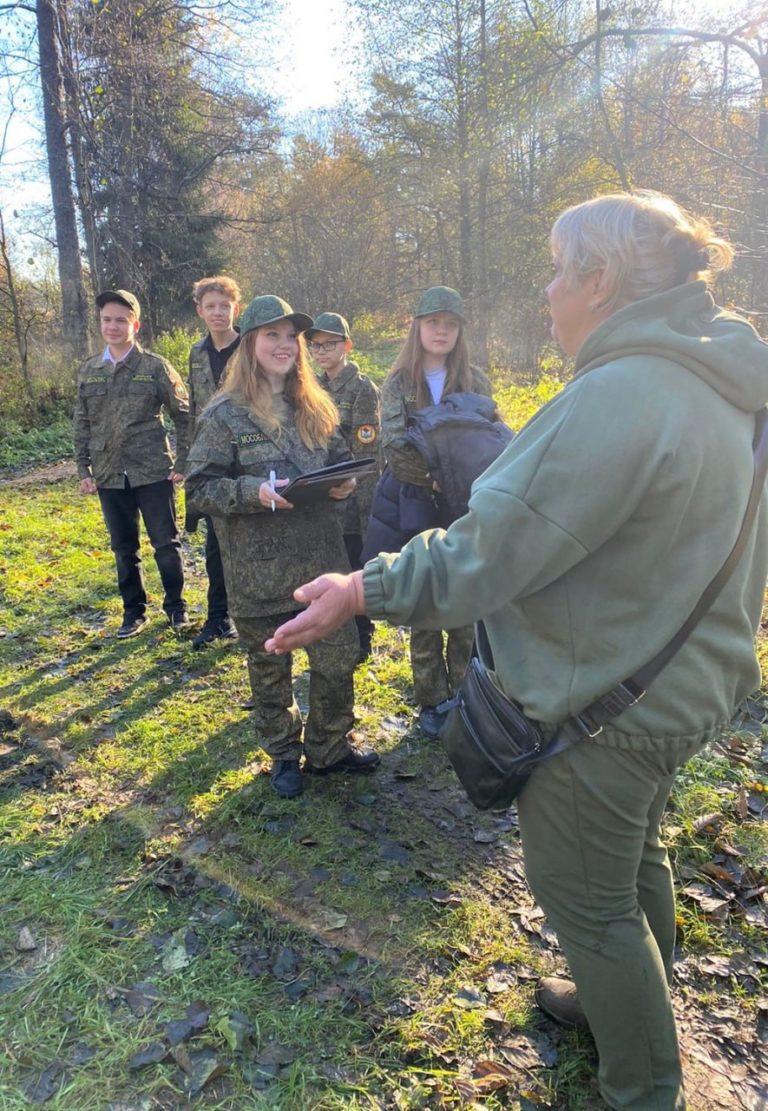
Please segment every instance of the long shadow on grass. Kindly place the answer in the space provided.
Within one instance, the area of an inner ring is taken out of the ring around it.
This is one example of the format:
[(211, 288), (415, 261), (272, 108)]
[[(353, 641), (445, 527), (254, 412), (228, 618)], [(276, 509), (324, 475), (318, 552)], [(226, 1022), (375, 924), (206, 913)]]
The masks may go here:
[[(260, 764), (251, 720), (238, 715), (204, 734), (150, 778), (131, 789), (131, 803), (115, 806), (107, 817), (85, 823), (34, 867), (51, 887), (77, 881), (79, 867), (93, 868), (94, 905), (130, 921), (150, 899), (166, 904), (169, 925), (191, 921), (198, 936), (186, 954), (198, 970), (225, 959), (234, 963), (234, 975), (245, 983), (266, 983), (284, 1005), (307, 1009), (308, 1020), (331, 1001), (348, 1008), (376, 1029), (418, 1010), (419, 983), (426, 987), (435, 958), (450, 968), (453, 927), (444, 918), (462, 903), (450, 890), (469, 874), (481, 890), (491, 851), (477, 831), (510, 833), (498, 817), (480, 819), (458, 792), (440, 748), (403, 729), (384, 744), (382, 769), (370, 776), (307, 777), (306, 793), (297, 801), (280, 800), (272, 792), (266, 775), (256, 775)], [(184, 698), (184, 689), (154, 676), (159, 665), (130, 682), (131, 705), (121, 716), (118, 734), (158, 710), (168, 698)], [(191, 662), (181, 652), (165, 663), (165, 670), (185, 668), (197, 677), (216, 669), (209, 652)], [(104, 670), (124, 658), (131, 645), (99, 648), (98, 668)], [(112, 708), (111, 695), (87, 707), (97, 736), (100, 716)], [(145, 956), (145, 978), (167, 980), (151, 952)], [(189, 944), (169, 937), (158, 942), (166, 956)], [(68, 792), (77, 791), (77, 774), (66, 770), (60, 777)], [(17, 844), (16, 852), (33, 851), (42, 831)], [(518, 866), (514, 842), (506, 855), (510, 870)], [(143, 977), (133, 966), (126, 985)], [(76, 657), (81, 664), (90, 659), (87, 647)], [(315, 1038), (303, 1049), (311, 1061)]]
[[(50, 663), (43, 665), (31, 675), (26, 672), (12, 688), (26, 690), (15, 702), (15, 707), (23, 711), (30, 709), (18, 738), (21, 743), (15, 753), (6, 753), (4, 771), (18, 765), (18, 781), (14, 784), (14, 776), (6, 774), (2, 782), (2, 793), (6, 800), (13, 797), (13, 787), (23, 791), (34, 784), (35, 775), (29, 765), (35, 761), (45, 770), (55, 760), (43, 745), (36, 747), (36, 743), (56, 734), (65, 739), (67, 730), (73, 723), (85, 726), (91, 735), (88, 741), (77, 739), (77, 758), (87, 761), (89, 752), (106, 739), (119, 744), (120, 734), (159, 713), (169, 700), (183, 699), (188, 686), (212, 676), (233, 648), (227, 647), (198, 654), (185, 650), (183, 641), (168, 644), (169, 655), (152, 664), (127, 682), (118, 668), (140, 645), (135, 642), (105, 646), (97, 642), (67, 657), (68, 674), (59, 680), (48, 680), (52, 667)], [(45, 702), (63, 694), (77, 684), (87, 684), (98, 672), (115, 670), (115, 680), (111, 688), (95, 701), (85, 701), (63, 713), (54, 706), (47, 709), (46, 720), (36, 721), (34, 710), (40, 712)], [(195, 692), (204, 714), (203, 689), (199, 688)], [(185, 754), (181, 767), (186, 765), (191, 755)], [(215, 745), (215, 736), (209, 740)], [(50, 779), (50, 770), (44, 773)]]

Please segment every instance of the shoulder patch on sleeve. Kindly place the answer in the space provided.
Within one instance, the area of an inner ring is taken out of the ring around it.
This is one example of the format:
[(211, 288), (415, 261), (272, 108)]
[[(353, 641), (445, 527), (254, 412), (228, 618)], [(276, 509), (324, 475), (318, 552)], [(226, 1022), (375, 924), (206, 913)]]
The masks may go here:
[(372, 444), (377, 439), (377, 432), (375, 426), (370, 424), (363, 424), (358, 427), (356, 431), (356, 437), (359, 442), (363, 444)]

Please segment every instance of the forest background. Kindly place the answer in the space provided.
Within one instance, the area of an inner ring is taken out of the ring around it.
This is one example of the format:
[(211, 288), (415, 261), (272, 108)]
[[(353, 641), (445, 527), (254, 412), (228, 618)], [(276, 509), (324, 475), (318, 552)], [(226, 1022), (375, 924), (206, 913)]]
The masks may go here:
[[(242, 654), (222, 644), (197, 653), (157, 617), (142, 639), (114, 641), (120, 606), (97, 499), (80, 497), (70, 462), (0, 477), (0, 1108), (11, 1111), (45, 1104), (54, 1111), (176, 1111), (191, 1105), (225, 1111), (418, 1111), (451, 1109), (597, 1111), (595, 1051), (587, 1035), (548, 1024), (532, 1003), (536, 977), (565, 971), (555, 936), (526, 889), (515, 813), (478, 815), (463, 796), (445, 758), (415, 727), (405, 631), (377, 626), (373, 660), (356, 671), (357, 723), (385, 757), (376, 778), (314, 783), (298, 803), (275, 798), (244, 707), (248, 683)], [(73, 371), (86, 352), (100, 350), (92, 298), (104, 286), (135, 289), (144, 307), (142, 338), (182, 370), (198, 323), (189, 294), (194, 279), (222, 269), (237, 278), (246, 296), (274, 290), (301, 310), (341, 309), (352, 321), (359, 361), (380, 378), (421, 289), (441, 281), (460, 288), (468, 303), (475, 359), (492, 367), (496, 400), (516, 429), (567, 379), (569, 368), (551, 343), (543, 290), (549, 278), (548, 228), (563, 207), (612, 188), (650, 187), (668, 192), (730, 234), (739, 258), (717, 293), (765, 332), (768, 292), (768, 3), (569, 0), (307, 0), (0, 0), (0, 466), (70, 454)], [(691, 1111), (763, 1111), (768, 1105), (768, 872), (768, 691), (749, 701), (723, 737), (680, 775), (665, 823), (679, 900), (675, 1000)], [(191, 615), (200, 621), (206, 605), (201, 533), (183, 539)], [(306, 656), (293, 663), (298, 702), (307, 707)], [(145, 560), (151, 596), (160, 589), (152, 559)], [(757, 647), (768, 674), (765, 628)], [(342, 24), (323, 37), (323, 19)]]
[[(550, 346), (543, 292), (549, 271), (547, 232), (559, 210), (600, 191), (646, 186), (668, 192), (727, 231), (739, 250), (739, 261), (718, 295), (762, 325), (768, 308), (768, 3), (642, 0), (356, 0), (329, 10), (341, 47), (307, 50), (300, 3), (282, 8), (272, 0), (21, 0), (0, 5), (0, 75), (6, 111), (0, 138), (0, 362), (6, 447), (23, 434), (34, 451), (55, 447), (65, 428), (53, 428), (69, 405), (74, 366), (98, 344), (92, 307), (96, 290), (116, 286), (135, 290), (144, 306), (143, 340), (182, 362), (195, 323), (189, 287), (202, 274), (225, 270), (238, 280), (246, 295), (275, 290), (302, 310), (340, 309), (353, 321), (358, 347), (377, 352), (398, 337), (419, 290), (436, 282), (456, 286), (468, 300), (476, 358), (510, 380), (532, 380), (544, 371), (568, 373)], [(330, 74), (338, 82), (336, 106), (290, 116), (271, 90), (278, 69), (284, 86), (328, 88)], [(20, 167), (13, 144), (20, 120), (40, 126), (36, 156)], [(29, 204), (44, 176), (50, 184), (51, 203)]]

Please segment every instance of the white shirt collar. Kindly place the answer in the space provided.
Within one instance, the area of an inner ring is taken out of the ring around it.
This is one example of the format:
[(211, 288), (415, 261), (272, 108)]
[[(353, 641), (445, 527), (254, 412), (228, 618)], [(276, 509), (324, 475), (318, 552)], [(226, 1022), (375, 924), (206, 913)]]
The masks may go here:
[(102, 356), (102, 362), (110, 362), (115, 365), (119, 362), (125, 361), (131, 353), (134, 347), (133, 343), (130, 348), (121, 358), (116, 360), (112, 354), (109, 345), (106, 346)]

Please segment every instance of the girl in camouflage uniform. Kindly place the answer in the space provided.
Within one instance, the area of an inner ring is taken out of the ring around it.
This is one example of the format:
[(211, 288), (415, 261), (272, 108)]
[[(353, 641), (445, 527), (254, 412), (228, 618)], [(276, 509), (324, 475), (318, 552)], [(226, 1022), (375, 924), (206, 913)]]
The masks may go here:
[[(342, 537), (343, 516), (337, 503), (353, 493), (354, 479), (333, 488), (329, 497), (305, 507), (293, 507), (278, 490), (303, 473), (353, 458), (338, 430), (338, 411), (309, 368), (300, 332), (312, 324), (311, 318), (294, 310), (277, 296), (260, 296), (253, 300), (241, 318), (241, 344), (227, 367), (221, 389), (199, 418), (186, 478), (188, 499), (196, 510), (212, 517), (220, 546), (230, 607), (248, 654), (257, 741), (273, 757), (272, 785), (283, 798), (302, 793), (301, 757), (302, 718), (292, 692), (291, 657), (277, 658), (264, 652), (263, 643), (288, 614), (299, 610), (292, 593), (298, 585), (329, 566), (341, 571), (349, 568)], [(331, 637), (318, 643), (309, 653), (310, 673), (309, 711), (304, 729), (304, 770), (319, 774), (370, 770), (380, 762), (377, 754), (368, 747), (353, 747), (350, 738), (353, 722), (353, 672), (358, 656), (358, 637), (352, 620)]]
[[(431, 498), (434, 485), (423, 458), (407, 438), (408, 422), (414, 413), (439, 401), (450, 393), (471, 392), (491, 396), (488, 377), (480, 370), (470, 365), (468, 348), (464, 330), (465, 322), (463, 303), (459, 294), (449, 287), (438, 286), (426, 290), (418, 304), (408, 335), (382, 388), (382, 447), (387, 464), (400, 483), (418, 487)], [(437, 737), (440, 718), (434, 707), (450, 696), (461, 680), (472, 649), (473, 627), (465, 626), (447, 631), (445, 651), (441, 630), (411, 629), (411, 658), (415, 700), (420, 707), (419, 724), (426, 736)]]

